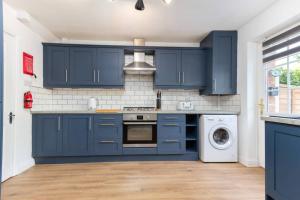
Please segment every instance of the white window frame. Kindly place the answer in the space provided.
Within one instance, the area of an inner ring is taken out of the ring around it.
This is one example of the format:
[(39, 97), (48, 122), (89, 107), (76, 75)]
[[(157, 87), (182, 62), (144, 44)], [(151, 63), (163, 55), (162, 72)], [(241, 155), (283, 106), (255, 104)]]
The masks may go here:
[[(265, 76), (265, 90), (266, 108), (267, 115), (272, 116), (285, 117), (300, 118), (300, 113), (298, 114), (292, 114), (291, 94), (290, 75), (290, 66), (291, 64), (299, 62), (299, 60), (296, 60), (292, 62), (289, 62), (290, 56), (294, 56), (292, 55), (288, 55), (287, 58), (287, 62), (273, 67), (267, 67), (268, 62), (264, 64)], [(276, 68), (281, 66), (287, 66), (287, 72), (288, 70), (287, 77), (287, 82), (288, 96), (288, 100), (289, 104), (288, 105), (288, 113), (282, 112), (283, 113), (275, 112), (277, 113), (271, 112), (269, 112), (269, 104), (268, 99), (269, 101), (268, 94), (268, 70)], [(298, 51), (297, 55), (299, 53)]]

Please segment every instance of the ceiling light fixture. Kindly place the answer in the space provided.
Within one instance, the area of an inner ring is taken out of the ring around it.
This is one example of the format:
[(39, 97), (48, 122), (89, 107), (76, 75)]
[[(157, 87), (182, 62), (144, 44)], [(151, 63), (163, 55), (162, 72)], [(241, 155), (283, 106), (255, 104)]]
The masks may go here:
[(162, 0), (164, 3), (169, 4), (173, 1), (171, 0)]
[(135, 9), (141, 11), (143, 11), (145, 8), (143, 0), (138, 0), (135, 6)]

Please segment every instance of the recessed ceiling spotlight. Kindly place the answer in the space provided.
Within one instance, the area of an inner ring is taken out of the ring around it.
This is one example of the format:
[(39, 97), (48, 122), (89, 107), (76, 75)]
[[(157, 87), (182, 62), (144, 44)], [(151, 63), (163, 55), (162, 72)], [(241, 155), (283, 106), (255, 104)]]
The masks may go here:
[(145, 8), (143, 0), (138, 0), (136, 3), (135, 8), (136, 10), (143, 11)]
[(169, 4), (173, 1), (171, 0), (162, 0), (164, 3)]

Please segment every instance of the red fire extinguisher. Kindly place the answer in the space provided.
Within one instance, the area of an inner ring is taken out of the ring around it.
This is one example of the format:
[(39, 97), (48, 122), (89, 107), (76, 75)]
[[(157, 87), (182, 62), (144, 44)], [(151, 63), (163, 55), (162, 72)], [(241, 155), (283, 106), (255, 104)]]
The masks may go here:
[(29, 91), (25, 93), (24, 94), (24, 107), (25, 109), (29, 109), (32, 108), (33, 100), (32, 95), (30, 91)]

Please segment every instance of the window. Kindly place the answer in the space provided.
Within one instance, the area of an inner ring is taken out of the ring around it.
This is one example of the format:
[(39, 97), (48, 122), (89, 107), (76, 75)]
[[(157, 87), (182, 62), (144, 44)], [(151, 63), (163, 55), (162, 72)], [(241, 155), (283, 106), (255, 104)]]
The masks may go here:
[(263, 49), (264, 61), (265, 72), (266, 78), (266, 89), (267, 109), (268, 113), (272, 114), (289, 115), (300, 115), (300, 25), (271, 39), (263, 43), (264, 51)]

